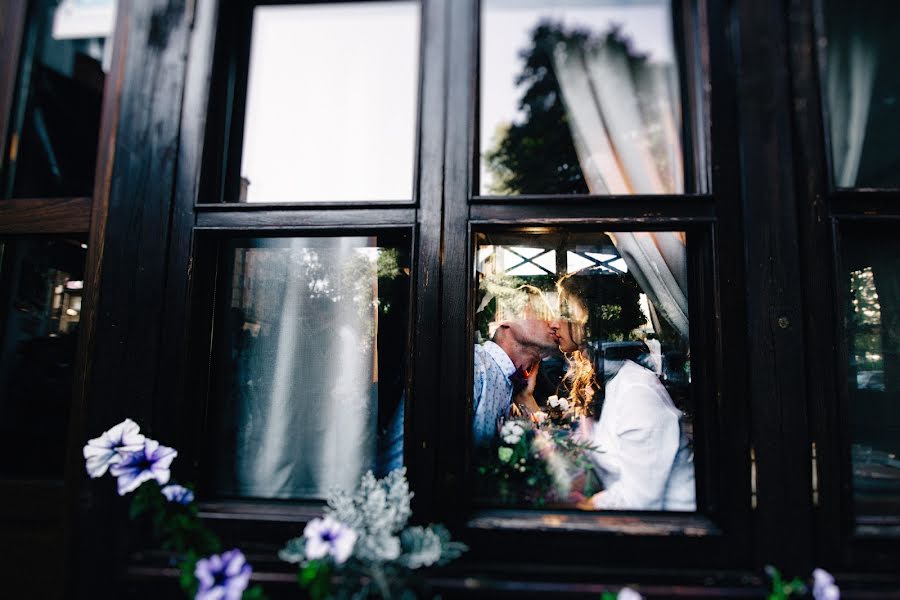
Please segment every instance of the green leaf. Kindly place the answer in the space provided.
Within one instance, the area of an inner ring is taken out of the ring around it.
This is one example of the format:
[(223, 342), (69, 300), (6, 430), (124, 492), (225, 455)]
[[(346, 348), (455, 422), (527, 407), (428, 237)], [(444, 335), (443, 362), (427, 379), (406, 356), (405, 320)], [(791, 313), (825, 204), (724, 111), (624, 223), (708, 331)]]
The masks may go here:
[(259, 585), (255, 585), (245, 590), (242, 595), (242, 600), (267, 600), (267, 597), (264, 592), (262, 587)]
[(187, 596), (193, 598), (196, 594), (198, 586), (198, 582), (194, 573), (199, 557), (192, 549), (186, 553), (184, 560), (179, 565), (180, 574), (179, 581), (180, 586)]
[(332, 595), (331, 566), (328, 562), (319, 560), (313, 560), (305, 564), (298, 573), (298, 581), (299, 585), (308, 591), (309, 595), (312, 600), (324, 600)]

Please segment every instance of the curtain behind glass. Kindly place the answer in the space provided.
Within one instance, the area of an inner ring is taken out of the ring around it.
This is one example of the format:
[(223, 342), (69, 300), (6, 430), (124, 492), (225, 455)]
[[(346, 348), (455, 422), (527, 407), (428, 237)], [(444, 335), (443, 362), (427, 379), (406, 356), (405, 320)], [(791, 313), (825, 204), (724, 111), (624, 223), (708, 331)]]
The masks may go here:
[(378, 410), (378, 381), (376, 344), (378, 283), (376, 264), (379, 249), (368, 247), (367, 238), (297, 238), (289, 240), (261, 240), (261, 247), (235, 248), (231, 306), (223, 329), (231, 336), (230, 358), (232, 378), (227, 399), (223, 438), (235, 457), (233, 465), (221, 460), (217, 486), (222, 493), (256, 497), (324, 497), (334, 485), (350, 490), (375, 458)]
[[(569, 123), (580, 165), (592, 194), (679, 194), (684, 192), (682, 149), (679, 134), (681, 115), (676, 67), (670, 63), (653, 63), (631, 57), (626, 46), (609, 38), (598, 42), (561, 44), (555, 51), (554, 65), (564, 101), (570, 116)], [(635, 278), (663, 317), (682, 338), (688, 338), (687, 278), (685, 240), (683, 234), (672, 232), (616, 232), (610, 236)]]

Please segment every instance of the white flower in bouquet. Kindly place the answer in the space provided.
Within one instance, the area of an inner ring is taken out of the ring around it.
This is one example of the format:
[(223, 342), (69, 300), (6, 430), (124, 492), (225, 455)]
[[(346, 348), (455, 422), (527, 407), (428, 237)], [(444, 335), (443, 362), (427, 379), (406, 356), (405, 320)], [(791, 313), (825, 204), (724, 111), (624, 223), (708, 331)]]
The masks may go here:
[(518, 443), (525, 432), (524, 428), (520, 424), (515, 421), (508, 421), (501, 427), (501, 437), (505, 443), (513, 445)]
[(567, 411), (569, 407), (569, 401), (565, 398), (560, 398), (556, 395), (548, 396), (548, 403), (551, 408), (559, 408), (563, 412)]

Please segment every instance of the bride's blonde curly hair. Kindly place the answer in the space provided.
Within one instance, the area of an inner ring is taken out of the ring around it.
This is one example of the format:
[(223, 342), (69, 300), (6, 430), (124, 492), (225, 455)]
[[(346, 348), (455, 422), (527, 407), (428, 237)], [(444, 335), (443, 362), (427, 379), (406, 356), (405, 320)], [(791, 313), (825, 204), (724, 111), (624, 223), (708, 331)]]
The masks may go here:
[[(577, 274), (569, 274), (558, 281), (556, 285), (559, 299), (559, 314), (568, 324), (574, 342), (578, 345), (578, 349), (565, 354), (568, 365), (563, 381), (569, 392), (568, 400), (576, 417), (586, 416), (593, 417), (595, 411), (593, 397), (599, 386), (591, 357), (588, 351), (586, 341), (590, 338), (589, 326), (589, 312), (584, 305), (585, 283)], [(576, 317), (569, 307), (576, 302), (581, 306), (581, 317)]]

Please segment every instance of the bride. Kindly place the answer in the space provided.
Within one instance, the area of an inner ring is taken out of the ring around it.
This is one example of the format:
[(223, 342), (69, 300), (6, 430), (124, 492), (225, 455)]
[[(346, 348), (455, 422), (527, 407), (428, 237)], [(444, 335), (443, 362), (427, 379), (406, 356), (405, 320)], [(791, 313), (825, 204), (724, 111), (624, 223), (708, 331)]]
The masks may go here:
[[(578, 508), (590, 510), (642, 510), (695, 511), (695, 493), (693, 455), (682, 421), (682, 414), (654, 372), (628, 359), (607, 383), (602, 406), (598, 411), (598, 386), (590, 344), (590, 312), (584, 302), (583, 277), (573, 274), (557, 282), (560, 313), (551, 325), (559, 339), (559, 350), (565, 355), (568, 365), (558, 389), (566, 400), (567, 410), (579, 423), (575, 436), (594, 445), (590, 458), (603, 489), (590, 497), (578, 499)], [(533, 382), (516, 396), (516, 404), (534, 405)]]

